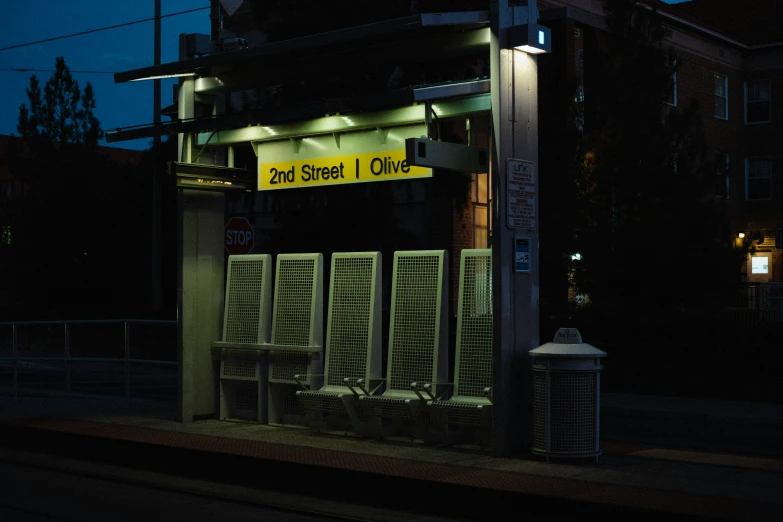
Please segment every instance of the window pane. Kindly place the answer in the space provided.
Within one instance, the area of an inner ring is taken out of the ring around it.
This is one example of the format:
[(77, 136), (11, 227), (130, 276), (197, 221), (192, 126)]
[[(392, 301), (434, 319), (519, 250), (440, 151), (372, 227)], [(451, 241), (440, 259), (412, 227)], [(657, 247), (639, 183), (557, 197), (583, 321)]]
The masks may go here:
[(749, 123), (770, 121), (770, 106), (769, 102), (749, 102), (747, 109), (747, 119)]
[(750, 158), (748, 161), (747, 183), (748, 189), (748, 199), (766, 199), (771, 197), (771, 160), (766, 158)]
[(770, 197), (770, 184), (769, 179), (760, 178), (758, 179), (748, 179), (748, 199), (765, 199)]
[(725, 75), (715, 74), (714, 76), (715, 90), (714, 95), (718, 96), (726, 97), (725, 86)]
[(726, 113), (726, 99), (720, 96), (715, 95), (715, 116), (721, 118), (727, 118)]
[(485, 206), (478, 205), (474, 207), (473, 221), (474, 225), (474, 248), (487, 248), (489, 239), (487, 221), (488, 217), (487, 212), (488, 208)]
[(747, 87), (747, 102), (746, 111), (748, 123), (771, 121), (771, 104), (770, 100), (771, 82), (767, 80), (756, 81), (748, 82)]
[(748, 102), (761, 101), (766, 101), (770, 100), (770, 81), (766, 80), (761, 81), (748, 82)]
[(487, 181), (488, 175), (486, 174), (476, 174), (477, 179), (478, 181), (477, 185), (478, 195), (475, 201), (478, 203), (486, 204), (488, 201)]

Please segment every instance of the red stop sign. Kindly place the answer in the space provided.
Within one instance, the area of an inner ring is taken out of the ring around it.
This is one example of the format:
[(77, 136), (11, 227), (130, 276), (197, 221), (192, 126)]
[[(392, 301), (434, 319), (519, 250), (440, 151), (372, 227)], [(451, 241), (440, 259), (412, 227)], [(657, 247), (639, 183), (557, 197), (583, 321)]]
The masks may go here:
[(232, 217), (225, 226), (225, 247), (230, 255), (238, 255), (250, 253), (253, 247), (253, 239), (254, 233), (253, 228), (246, 218), (238, 217)]

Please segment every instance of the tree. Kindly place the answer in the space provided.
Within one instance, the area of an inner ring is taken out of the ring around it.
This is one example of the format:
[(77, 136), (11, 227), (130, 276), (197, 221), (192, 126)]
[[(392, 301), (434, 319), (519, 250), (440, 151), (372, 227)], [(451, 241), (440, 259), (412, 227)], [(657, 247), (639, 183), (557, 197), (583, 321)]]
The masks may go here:
[(605, 0), (607, 31), (591, 93), (596, 104), (593, 121), (585, 121), (585, 134), (579, 142), (574, 170), (581, 213), (575, 227), (576, 250), (582, 258), (573, 262), (577, 289), (588, 295), (596, 308), (612, 314), (631, 314), (658, 325), (661, 319), (689, 313), (707, 313), (728, 305), (738, 273), (729, 231), (727, 207), (711, 193), (716, 166), (708, 154), (697, 104), (681, 109), (664, 104), (671, 92), (677, 56), (663, 43), (667, 30), (657, 12), (638, 7), (633, 0)]
[(83, 93), (78, 83), (73, 77), (63, 57), (56, 57), (56, 71), (46, 83), (42, 94), (38, 80), (34, 74), (30, 79), (30, 86), (26, 91), (29, 102), (29, 109), (25, 103), (20, 106), (17, 130), (23, 138), (39, 139), (45, 142), (79, 144), (95, 146), (104, 135), (99, 122), (93, 113), (96, 105), (92, 85), (88, 81)]
[[(82, 90), (62, 57), (57, 57), (55, 71), (42, 87), (34, 74), (26, 91), (28, 103), (20, 105), (17, 130), (22, 139), (12, 141), (7, 160), (11, 171), (22, 187), (21, 198), (15, 206), (12, 219), (13, 243), (9, 257), (15, 277), (3, 284), (11, 287), (20, 308), (26, 308), (30, 314), (54, 313), (52, 304), (60, 294), (68, 296), (74, 307), (87, 294), (86, 289), (100, 280), (106, 280), (96, 254), (101, 248), (96, 239), (105, 235), (90, 223), (107, 207), (118, 209), (117, 202), (108, 199), (114, 195), (112, 183), (117, 181), (123, 173), (97, 146), (104, 133), (95, 114), (96, 100), (90, 83)], [(81, 293), (67, 289), (85, 289)]]

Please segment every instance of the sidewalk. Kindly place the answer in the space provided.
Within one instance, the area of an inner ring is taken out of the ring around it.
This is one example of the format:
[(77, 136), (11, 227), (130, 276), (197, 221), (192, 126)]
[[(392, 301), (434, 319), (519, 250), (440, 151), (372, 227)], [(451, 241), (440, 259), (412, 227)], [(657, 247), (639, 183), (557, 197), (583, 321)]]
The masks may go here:
[[(173, 409), (130, 407), (115, 413), (105, 403), (100, 411), (90, 413), (88, 404), (71, 405), (66, 415), (58, 414), (54, 403), (17, 404), (16, 411), (0, 398), (0, 415), (5, 421), (0, 430), (0, 444), (45, 452), (56, 451), (89, 459), (108, 459), (131, 465), (159, 466), (171, 473), (204, 474), (213, 478), (295, 488), (312, 487), (314, 492), (397, 504), (427, 500), (440, 511), (491, 520), (521, 511), (547, 518), (596, 512), (606, 519), (635, 520), (644, 515), (681, 519), (743, 520), (748, 521), (779, 520), (783, 504), (783, 459), (667, 448), (654, 445), (603, 442), (604, 455), (598, 465), (591, 460), (546, 463), (529, 455), (506, 459), (493, 458), (476, 449), (435, 447), (409, 442), (360, 439), (353, 436), (319, 434), (299, 427), (275, 427), (209, 420), (186, 424), (173, 422)], [(648, 408), (640, 411), (655, 411), (653, 400), (613, 397), (606, 408)], [(719, 414), (731, 408), (713, 404)], [(35, 407), (35, 415), (22, 415)], [(683, 402), (678, 413), (687, 412)]]

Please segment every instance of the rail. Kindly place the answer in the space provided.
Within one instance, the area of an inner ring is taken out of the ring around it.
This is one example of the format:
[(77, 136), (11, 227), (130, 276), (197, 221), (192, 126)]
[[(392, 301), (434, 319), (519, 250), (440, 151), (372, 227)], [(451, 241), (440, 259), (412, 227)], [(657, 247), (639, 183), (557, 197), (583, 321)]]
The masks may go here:
[[(176, 363), (175, 359), (176, 320), (117, 319), (113, 320), (72, 320), (0, 322), (0, 391), (12, 390), (14, 399), (18, 399), (20, 395), (80, 397), (113, 397), (124, 396), (127, 401), (133, 398), (172, 399), (176, 389)], [(141, 340), (132, 346), (132, 329)], [(122, 367), (122, 380), (115, 374)], [(122, 346), (123, 352), (119, 357), (118, 345)], [(136, 381), (139, 385), (134, 393), (133, 385)], [(19, 382), (24, 376), (29, 383)], [(74, 331), (80, 334), (75, 342)], [(164, 331), (153, 332), (158, 327)], [(134, 357), (134, 349), (140, 356)], [(113, 336), (117, 342), (112, 343)]]
[(736, 306), (729, 308), (735, 322), (750, 326), (755, 325), (761, 322), (770, 323), (783, 323), (783, 283), (745, 283), (741, 287)]

